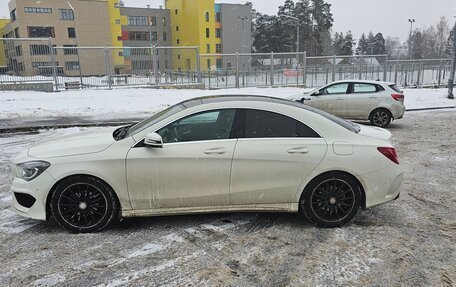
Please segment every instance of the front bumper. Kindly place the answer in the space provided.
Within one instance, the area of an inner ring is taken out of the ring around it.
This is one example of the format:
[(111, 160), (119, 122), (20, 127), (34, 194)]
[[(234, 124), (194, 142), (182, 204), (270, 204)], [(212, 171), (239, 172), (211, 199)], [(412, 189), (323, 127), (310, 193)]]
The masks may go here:
[[(48, 194), (52, 187), (56, 182), (48, 172), (44, 170), (44, 172), (34, 179), (28, 182), (18, 178), (14, 178), (11, 188), (11, 190), (13, 193), (13, 206), (16, 213), (22, 216), (34, 219), (42, 220), (46, 220), (46, 202)], [(29, 207), (20, 204), (17, 197), (17, 194), (23, 194), (31, 196), (35, 199), (34, 203)]]

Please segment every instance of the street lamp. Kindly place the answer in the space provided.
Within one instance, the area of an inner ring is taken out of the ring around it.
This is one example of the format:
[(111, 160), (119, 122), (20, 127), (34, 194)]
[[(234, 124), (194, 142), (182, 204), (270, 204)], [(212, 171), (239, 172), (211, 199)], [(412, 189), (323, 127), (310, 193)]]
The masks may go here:
[(287, 18), (296, 22), (296, 38), (297, 36), (296, 45), (296, 52), (299, 53), (300, 47), (299, 48), (300, 42), (299, 29), (299, 19), (296, 17), (291, 16), (284, 14), (280, 14), (277, 16)]
[(409, 43), (409, 57), (410, 61), (412, 57), (412, 51), (411, 53), (412, 45), (412, 34), (413, 24), (415, 21), (415, 19), (408, 19), (408, 22), (410, 22), (410, 26)]
[(82, 88), (83, 88), (82, 75), (80, 58), (78, 46), (78, 42), (77, 37), (75, 18), (75, 10), (71, 4), (69, 3), (71, 2), (67, 2), (68, 5), (73, 13), (72, 21), (73, 23), (73, 27), (75, 34), (75, 43), (77, 55), (78, 66), (79, 70), (80, 86)]

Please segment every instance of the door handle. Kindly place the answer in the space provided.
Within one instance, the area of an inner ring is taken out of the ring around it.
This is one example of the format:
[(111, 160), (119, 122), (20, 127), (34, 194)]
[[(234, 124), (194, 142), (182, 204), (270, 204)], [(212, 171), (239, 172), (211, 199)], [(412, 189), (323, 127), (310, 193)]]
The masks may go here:
[(343, 100), (345, 98), (340, 97), (338, 98), (336, 99), (338, 100)]
[(204, 153), (209, 155), (212, 154), (222, 154), (226, 153), (226, 149), (224, 148), (210, 148), (212, 149), (205, 150)]
[(290, 154), (305, 154), (309, 153), (309, 149), (306, 147), (295, 147), (297, 148), (292, 148), (287, 151)]

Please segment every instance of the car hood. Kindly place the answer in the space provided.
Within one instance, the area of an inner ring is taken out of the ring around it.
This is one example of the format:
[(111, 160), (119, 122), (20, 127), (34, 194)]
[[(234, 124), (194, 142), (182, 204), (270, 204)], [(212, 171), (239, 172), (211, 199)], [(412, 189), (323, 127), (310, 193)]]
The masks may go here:
[(112, 133), (117, 128), (110, 128), (99, 131), (84, 132), (78, 134), (62, 136), (38, 143), (30, 147), (28, 151), (28, 156), (39, 158), (49, 158), (76, 155), (95, 153), (103, 151), (115, 142)]
[(388, 130), (378, 127), (369, 126), (358, 124), (360, 128), (360, 132), (358, 134), (375, 138), (388, 141), (391, 141), (391, 134)]

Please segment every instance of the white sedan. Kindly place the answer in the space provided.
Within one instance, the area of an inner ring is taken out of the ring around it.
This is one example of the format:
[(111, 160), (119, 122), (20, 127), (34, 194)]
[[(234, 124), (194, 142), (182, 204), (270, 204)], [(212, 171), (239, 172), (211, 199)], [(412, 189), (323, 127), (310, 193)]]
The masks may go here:
[(355, 120), (369, 120), (373, 125), (385, 128), (390, 124), (392, 120), (401, 119), (405, 114), (404, 97), (403, 92), (396, 87), (394, 83), (379, 81), (355, 80), (345, 80), (341, 81), (337, 81), (305, 94), (293, 96), (289, 99), (295, 100), (330, 113), (339, 117)]
[(20, 215), (46, 221), (51, 215), (63, 227), (72, 232), (91, 232), (101, 230), (115, 220), (124, 217), (220, 212), (260, 211), (301, 212), (315, 225), (323, 227), (341, 226), (352, 219), (359, 208), (367, 208), (393, 200), (398, 197), (403, 174), (388, 131), (380, 128), (357, 125), (300, 103), (260, 96), (217, 96), (192, 99), (173, 106), (135, 125), (68, 136), (34, 145), (16, 159), (13, 165), (14, 178), (11, 188), (14, 194), (14, 208)]

